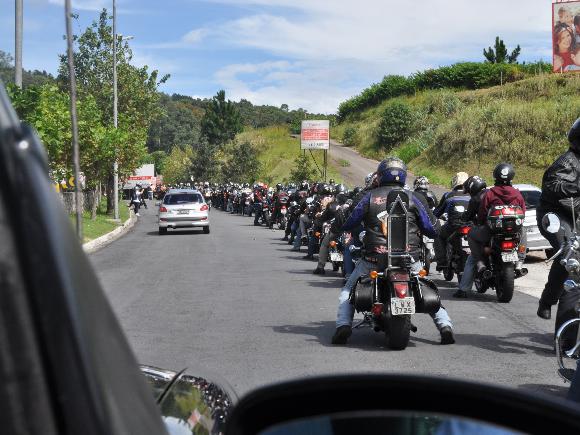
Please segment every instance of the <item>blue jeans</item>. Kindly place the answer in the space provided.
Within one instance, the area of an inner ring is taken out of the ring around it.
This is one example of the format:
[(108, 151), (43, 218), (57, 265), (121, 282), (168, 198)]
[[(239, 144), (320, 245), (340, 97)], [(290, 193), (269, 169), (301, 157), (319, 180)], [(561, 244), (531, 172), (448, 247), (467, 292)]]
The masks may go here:
[(345, 275), (346, 279), (348, 279), (352, 273), (354, 269), (354, 263), (352, 259), (352, 254), (349, 248), (352, 243), (352, 239), (348, 244), (344, 245), (343, 258), (343, 268)]
[[(351, 290), (356, 284), (358, 280), (361, 276), (368, 275), (372, 270), (376, 269), (376, 264), (365, 260), (361, 259), (348, 279), (339, 296), (339, 301), (336, 324), (337, 328), (341, 326), (351, 326), (354, 316), (355, 309), (349, 300)], [(437, 312), (431, 316), (438, 330), (446, 326), (453, 327), (452, 322), (446, 310), (442, 306)], [(422, 266), (420, 262), (416, 262), (411, 265), (411, 273), (418, 273)]]
[(301, 232), (300, 225), (297, 223), (294, 224), (297, 226), (296, 231), (295, 238), (293, 244), (293, 249), (298, 250), (300, 249), (301, 245)]
[(318, 239), (314, 236), (310, 236), (308, 242), (308, 255), (312, 256), (315, 254), (316, 246), (318, 242)]
[(461, 281), (459, 284), (459, 290), (470, 292), (472, 289), (474, 283), (476, 262), (473, 256), (469, 255), (466, 261)]

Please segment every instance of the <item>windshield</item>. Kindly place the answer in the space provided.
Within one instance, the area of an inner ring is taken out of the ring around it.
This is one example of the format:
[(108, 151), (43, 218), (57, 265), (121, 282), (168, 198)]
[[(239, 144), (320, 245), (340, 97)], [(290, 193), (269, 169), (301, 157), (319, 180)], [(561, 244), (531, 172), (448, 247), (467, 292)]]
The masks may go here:
[(531, 190), (522, 190), (521, 193), (525, 201), (526, 207), (526, 209), (533, 210), (531, 209), (536, 209), (540, 201), (541, 191)]
[[(271, 0), (72, 0), (72, 14), (64, 15), (63, 0), (26, 1), (22, 29), (16, 29), (14, 2), (4, 1), (0, 10), (0, 78), (20, 120), (36, 132), (46, 151), (46, 175), (27, 183), (50, 181), (57, 205), (63, 207), (88, 255), (140, 363), (176, 370), (202, 366), (233, 385), (240, 395), (266, 384), (315, 375), (391, 372), (461, 378), (565, 399), (569, 388), (558, 378), (554, 336), (561, 325), (578, 314), (564, 287), (580, 288), (574, 264), (545, 263), (572, 235), (563, 216), (563, 234), (546, 238), (534, 219), (495, 219), (487, 226), (488, 203), (471, 215), (470, 198), (457, 180), (494, 186), (494, 178), (514, 175), (513, 186), (541, 186), (546, 170), (553, 181), (543, 195), (534, 189), (521, 191), (528, 210), (561, 212), (556, 197), (580, 191), (580, 180), (568, 175), (568, 133), (580, 110), (580, 2), (515, 1)], [(508, 189), (495, 189), (494, 206), (512, 202)], [(411, 190), (418, 178), (429, 190), (428, 200)], [(571, 327), (562, 346), (574, 347), (577, 328)], [(149, 187), (136, 197), (131, 189), (137, 184)], [(63, 40), (68, 17), (73, 33)], [(568, 368), (576, 369), (575, 359), (565, 357)], [(456, 208), (455, 217), (441, 213)]]
[(203, 202), (203, 198), (200, 194), (194, 193), (179, 193), (175, 194), (169, 194), (164, 197), (164, 204), (169, 205), (173, 205), (191, 203), (199, 203)]

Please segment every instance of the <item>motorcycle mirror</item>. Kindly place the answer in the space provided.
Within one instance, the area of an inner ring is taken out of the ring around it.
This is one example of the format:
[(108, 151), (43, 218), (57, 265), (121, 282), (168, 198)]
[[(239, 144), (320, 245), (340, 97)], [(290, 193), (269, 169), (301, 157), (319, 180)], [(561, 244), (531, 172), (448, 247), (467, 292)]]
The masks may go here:
[(542, 219), (542, 227), (548, 232), (552, 234), (556, 233), (560, 230), (561, 224), (560, 218), (555, 214), (553, 213), (547, 213)]

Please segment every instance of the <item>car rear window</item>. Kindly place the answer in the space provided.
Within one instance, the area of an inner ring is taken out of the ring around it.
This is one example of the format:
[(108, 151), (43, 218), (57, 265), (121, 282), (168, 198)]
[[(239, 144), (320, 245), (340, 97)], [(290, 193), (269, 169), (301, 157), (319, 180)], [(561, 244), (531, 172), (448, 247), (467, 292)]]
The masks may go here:
[(167, 205), (173, 205), (189, 203), (199, 203), (203, 202), (203, 198), (200, 194), (194, 193), (178, 193), (174, 194), (166, 195), (163, 202)]
[(539, 203), (541, 193), (540, 191), (532, 190), (522, 190), (521, 193), (525, 201), (526, 207), (528, 209), (536, 209)]

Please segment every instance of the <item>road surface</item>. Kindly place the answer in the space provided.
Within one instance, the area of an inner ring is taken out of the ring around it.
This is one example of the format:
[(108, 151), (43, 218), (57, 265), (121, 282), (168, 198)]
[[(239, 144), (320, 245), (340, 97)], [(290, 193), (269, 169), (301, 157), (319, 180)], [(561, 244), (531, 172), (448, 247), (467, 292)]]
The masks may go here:
[(197, 231), (182, 231), (159, 237), (157, 231), (155, 210), (149, 206), (132, 232), (90, 257), (108, 297), (124, 328), (140, 362), (172, 369), (188, 367), (190, 372), (204, 374), (227, 382), (240, 394), (262, 385), (292, 378), (332, 373), (357, 372), (400, 372), (444, 376), (481, 381), (552, 394), (562, 395), (566, 388), (555, 373), (555, 358), (552, 352), (552, 322), (536, 318), (537, 298), (518, 292), (510, 304), (498, 304), (493, 294), (479, 295), (470, 300), (455, 300), (451, 296), (456, 287), (437, 278), (443, 301), (454, 322), (457, 344), (450, 346), (440, 346), (438, 333), (428, 315), (416, 315), (413, 321), (419, 329), (404, 352), (391, 351), (385, 348), (383, 336), (368, 329), (356, 330), (347, 346), (330, 346), (342, 278), (330, 271), (326, 276), (311, 275), (316, 263), (303, 260), (301, 254), (291, 252), (288, 245), (280, 241), (282, 232), (253, 226), (250, 218), (230, 215), (218, 210), (211, 210), (211, 234), (205, 235)]

